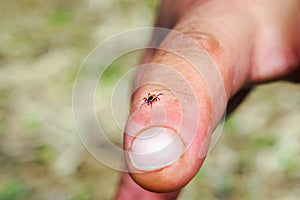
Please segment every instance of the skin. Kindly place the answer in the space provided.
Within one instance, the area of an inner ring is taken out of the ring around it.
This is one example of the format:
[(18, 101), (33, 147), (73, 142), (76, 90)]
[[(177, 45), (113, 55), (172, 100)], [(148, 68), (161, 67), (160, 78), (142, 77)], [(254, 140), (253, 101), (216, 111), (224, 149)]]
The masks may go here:
[[(185, 0), (169, 1), (162, 1), (157, 21), (156, 26), (168, 28), (178, 31), (194, 39), (201, 47), (205, 49), (213, 60), (220, 74), (220, 78), (225, 90), (225, 98), (220, 100), (211, 97), (209, 92), (217, 92), (205, 84), (204, 78), (196, 73), (194, 68), (184, 60), (179, 58), (175, 55), (160, 51), (148, 50), (142, 59), (142, 63), (153, 63), (166, 65), (185, 77), (195, 93), (195, 98), (185, 98), (196, 103), (199, 109), (199, 121), (196, 135), (189, 149), (181, 156), (179, 160), (171, 165), (158, 170), (150, 171), (137, 171), (141, 173), (123, 174), (115, 199), (163, 199), (176, 199), (180, 191), (196, 174), (205, 160), (205, 156), (199, 158), (199, 152), (206, 152), (208, 148), (203, 140), (203, 135), (211, 134), (212, 130), (208, 128), (218, 123), (227, 105), (230, 112), (240, 103), (250, 90), (253, 85), (278, 80), (287, 80), (299, 82), (300, 78), (299, 62), (300, 58), (300, 4), (298, 0), (280, 0), (276, 1), (270, 0), (234, 0), (229, 3), (225, 0)], [(178, 99), (167, 89), (158, 85), (148, 83), (156, 78), (160, 72), (154, 67), (149, 67), (137, 73), (135, 84), (137, 88), (132, 97), (131, 119), (136, 123), (146, 127), (149, 122), (149, 116), (150, 108), (140, 109), (141, 100), (149, 91), (163, 94), (162, 98), (168, 95), (168, 101), (158, 101), (154, 103), (162, 107), (165, 111), (165, 124), (175, 129), (182, 116), (180, 112), (180, 105)], [(168, 35), (163, 40), (160, 46), (167, 47), (178, 44), (182, 45), (186, 41), (181, 41)], [(132, 138), (125, 133), (130, 131), (130, 127), (125, 130), (124, 145), (125, 151), (131, 148)], [(169, 77), (165, 80), (176, 87), (176, 77)], [(126, 160), (129, 169), (135, 170), (130, 161), (127, 155)], [(160, 43), (161, 41), (153, 38), (152, 42)], [(178, 86), (178, 92), (184, 94), (183, 90)], [(218, 104), (217, 110), (211, 108)], [(167, 75), (159, 78), (164, 79)], [(185, 48), (189, 48), (188, 43)]]

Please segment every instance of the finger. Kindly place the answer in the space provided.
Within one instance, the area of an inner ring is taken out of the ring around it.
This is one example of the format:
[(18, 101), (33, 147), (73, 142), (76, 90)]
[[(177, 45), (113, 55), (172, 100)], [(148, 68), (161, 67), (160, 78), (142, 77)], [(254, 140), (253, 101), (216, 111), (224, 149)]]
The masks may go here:
[[(189, 182), (201, 166), (205, 158), (208, 147), (210, 137), (214, 128), (222, 116), (229, 98), (235, 94), (246, 83), (274, 78), (283, 73), (285, 68), (295, 61), (293, 52), (288, 51), (289, 45), (282, 49), (275, 49), (274, 55), (286, 55), (284, 64), (277, 67), (273, 65), (266, 58), (258, 59), (259, 55), (253, 55), (253, 50), (257, 48), (256, 38), (249, 40), (254, 37), (257, 30), (254, 14), (259, 16), (247, 7), (243, 7), (237, 3), (219, 5), (219, 1), (209, 1), (198, 7), (196, 6), (187, 11), (188, 15), (184, 15), (176, 25), (174, 29), (193, 39), (201, 48), (206, 50), (208, 56), (196, 47), (187, 39), (174, 34), (169, 34), (160, 46), (165, 49), (174, 51), (173, 53), (163, 50), (156, 52), (152, 60), (153, 64), (146, 66), (136, 85), (136, 89), (132, 99), (132, 108), (125, 132), (124, 142), (126, 162), (131, 175), (136, 182), (146, 189), (159, 192), (165, 192), (177, 190)], [(162, 92), (161, 101), (154, 102), (153, 107), (147, 106), (140, 109), (141, 100), (149, 92), (156, 94)], [(266, 69), (262, 74), (252, 70), (259, 60), (261, 64), (266, 64)], [(273, 35), (282, 43), (287, 36), (283, 34)], [(267, 48), (273, 48), (272, 43), (266, 42)], [(277, 28), (276, 24), (270, 22), (270, 26)], [(258, 48), (263, 48), (260, 44)]]
[[(210, 52), (210, 56), (204, 55), (205, 51), (199, 51), (185, 39), (169, 34), (160, 47), (174, 50), (177, 54), (186, 55), (190, 60), (188, 61), (174, 54), (158, 50), (152, 60), (153, 64), (147, 66), (142, 75), (132, 98), (132, 109), (125, 132), (125, 140), (126, 160), (131, 175), (138, 184), (149, 190), (160, 192), (167, 192), (176, 190), (187, 184), (200, 168), (205, 158), (211, 134), (226, 108), (226, 104), (232, 91), (238, 89), (243, 84), (248, 66), (246, 67), (247, 59), (240, 60), (230, 59), (225, 55), (220, 55), (221, 49), (219, 41), (214, 37), (194, 29), (194, 24), (190, 24), (190, 29), (179, 24), (178, 29), (194, 39), (200, 45)], [(141, 101), (149, 92), (156, 94), (162, 93), (161, 100), (153, 103), (153, 107), (147, 106), (140, 109)], [(237, 60), (243, 70), (240, 75), (235, 77), (235, 86), (231, 85), (234, 70), (231, 65)], [(238, 56), (238, 51), (232, 51), (233, 58), (244, 58), (244, 56)], [(200, 66), (193, 66), (190, 61), (196, 61)], [(246, 52), (249, 47), (245, 44)], [(196, 31), (189, 33), (191, 29)]]

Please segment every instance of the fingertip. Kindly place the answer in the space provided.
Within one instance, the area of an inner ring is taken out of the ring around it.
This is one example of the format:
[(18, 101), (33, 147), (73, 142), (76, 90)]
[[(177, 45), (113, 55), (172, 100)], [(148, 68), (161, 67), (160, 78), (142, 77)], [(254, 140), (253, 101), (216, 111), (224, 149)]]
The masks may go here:
[(131, 163), (133, 167), (139, 170), (156, 170), (170, 165), (177, 161), (182, 154), (184, 150), (184, 144), (182, 140), (178, 134), (173, 130), (169, 128), (163, 127), (152, 127), (145, 130), (136, 137), (132, 142), (129, 154), (128, 155)]

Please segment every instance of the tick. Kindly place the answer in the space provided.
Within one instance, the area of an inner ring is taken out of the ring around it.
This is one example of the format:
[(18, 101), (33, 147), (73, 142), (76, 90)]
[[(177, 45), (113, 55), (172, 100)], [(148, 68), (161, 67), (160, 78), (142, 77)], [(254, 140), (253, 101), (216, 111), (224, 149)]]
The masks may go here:
[(148, 97), (145, 97), (143, 98), (144, 102), (140, 105), (140, 109), (144, 104), (151, 105), (151, 108), (153, 103), (153, 102), (161, 99), (157, 96), (163, 95), (163, 93), (155, 94), (148, 93)]

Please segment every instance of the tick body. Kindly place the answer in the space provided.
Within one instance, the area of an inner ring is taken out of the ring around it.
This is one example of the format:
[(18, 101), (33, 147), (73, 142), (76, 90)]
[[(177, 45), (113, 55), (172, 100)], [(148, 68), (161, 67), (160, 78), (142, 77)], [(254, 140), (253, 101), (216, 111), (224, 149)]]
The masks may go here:
[(145, 97), (143, 98), (144, 102), (140, 105), (140, 109), (144, 104), (151, 105), (151, 108), (153, 103), (153, 102), (161, 99), (157, 96), (163, 95), (162, 93), (156, 94), (158, 95), (154, 94), (148, 93), (148, 97)]

